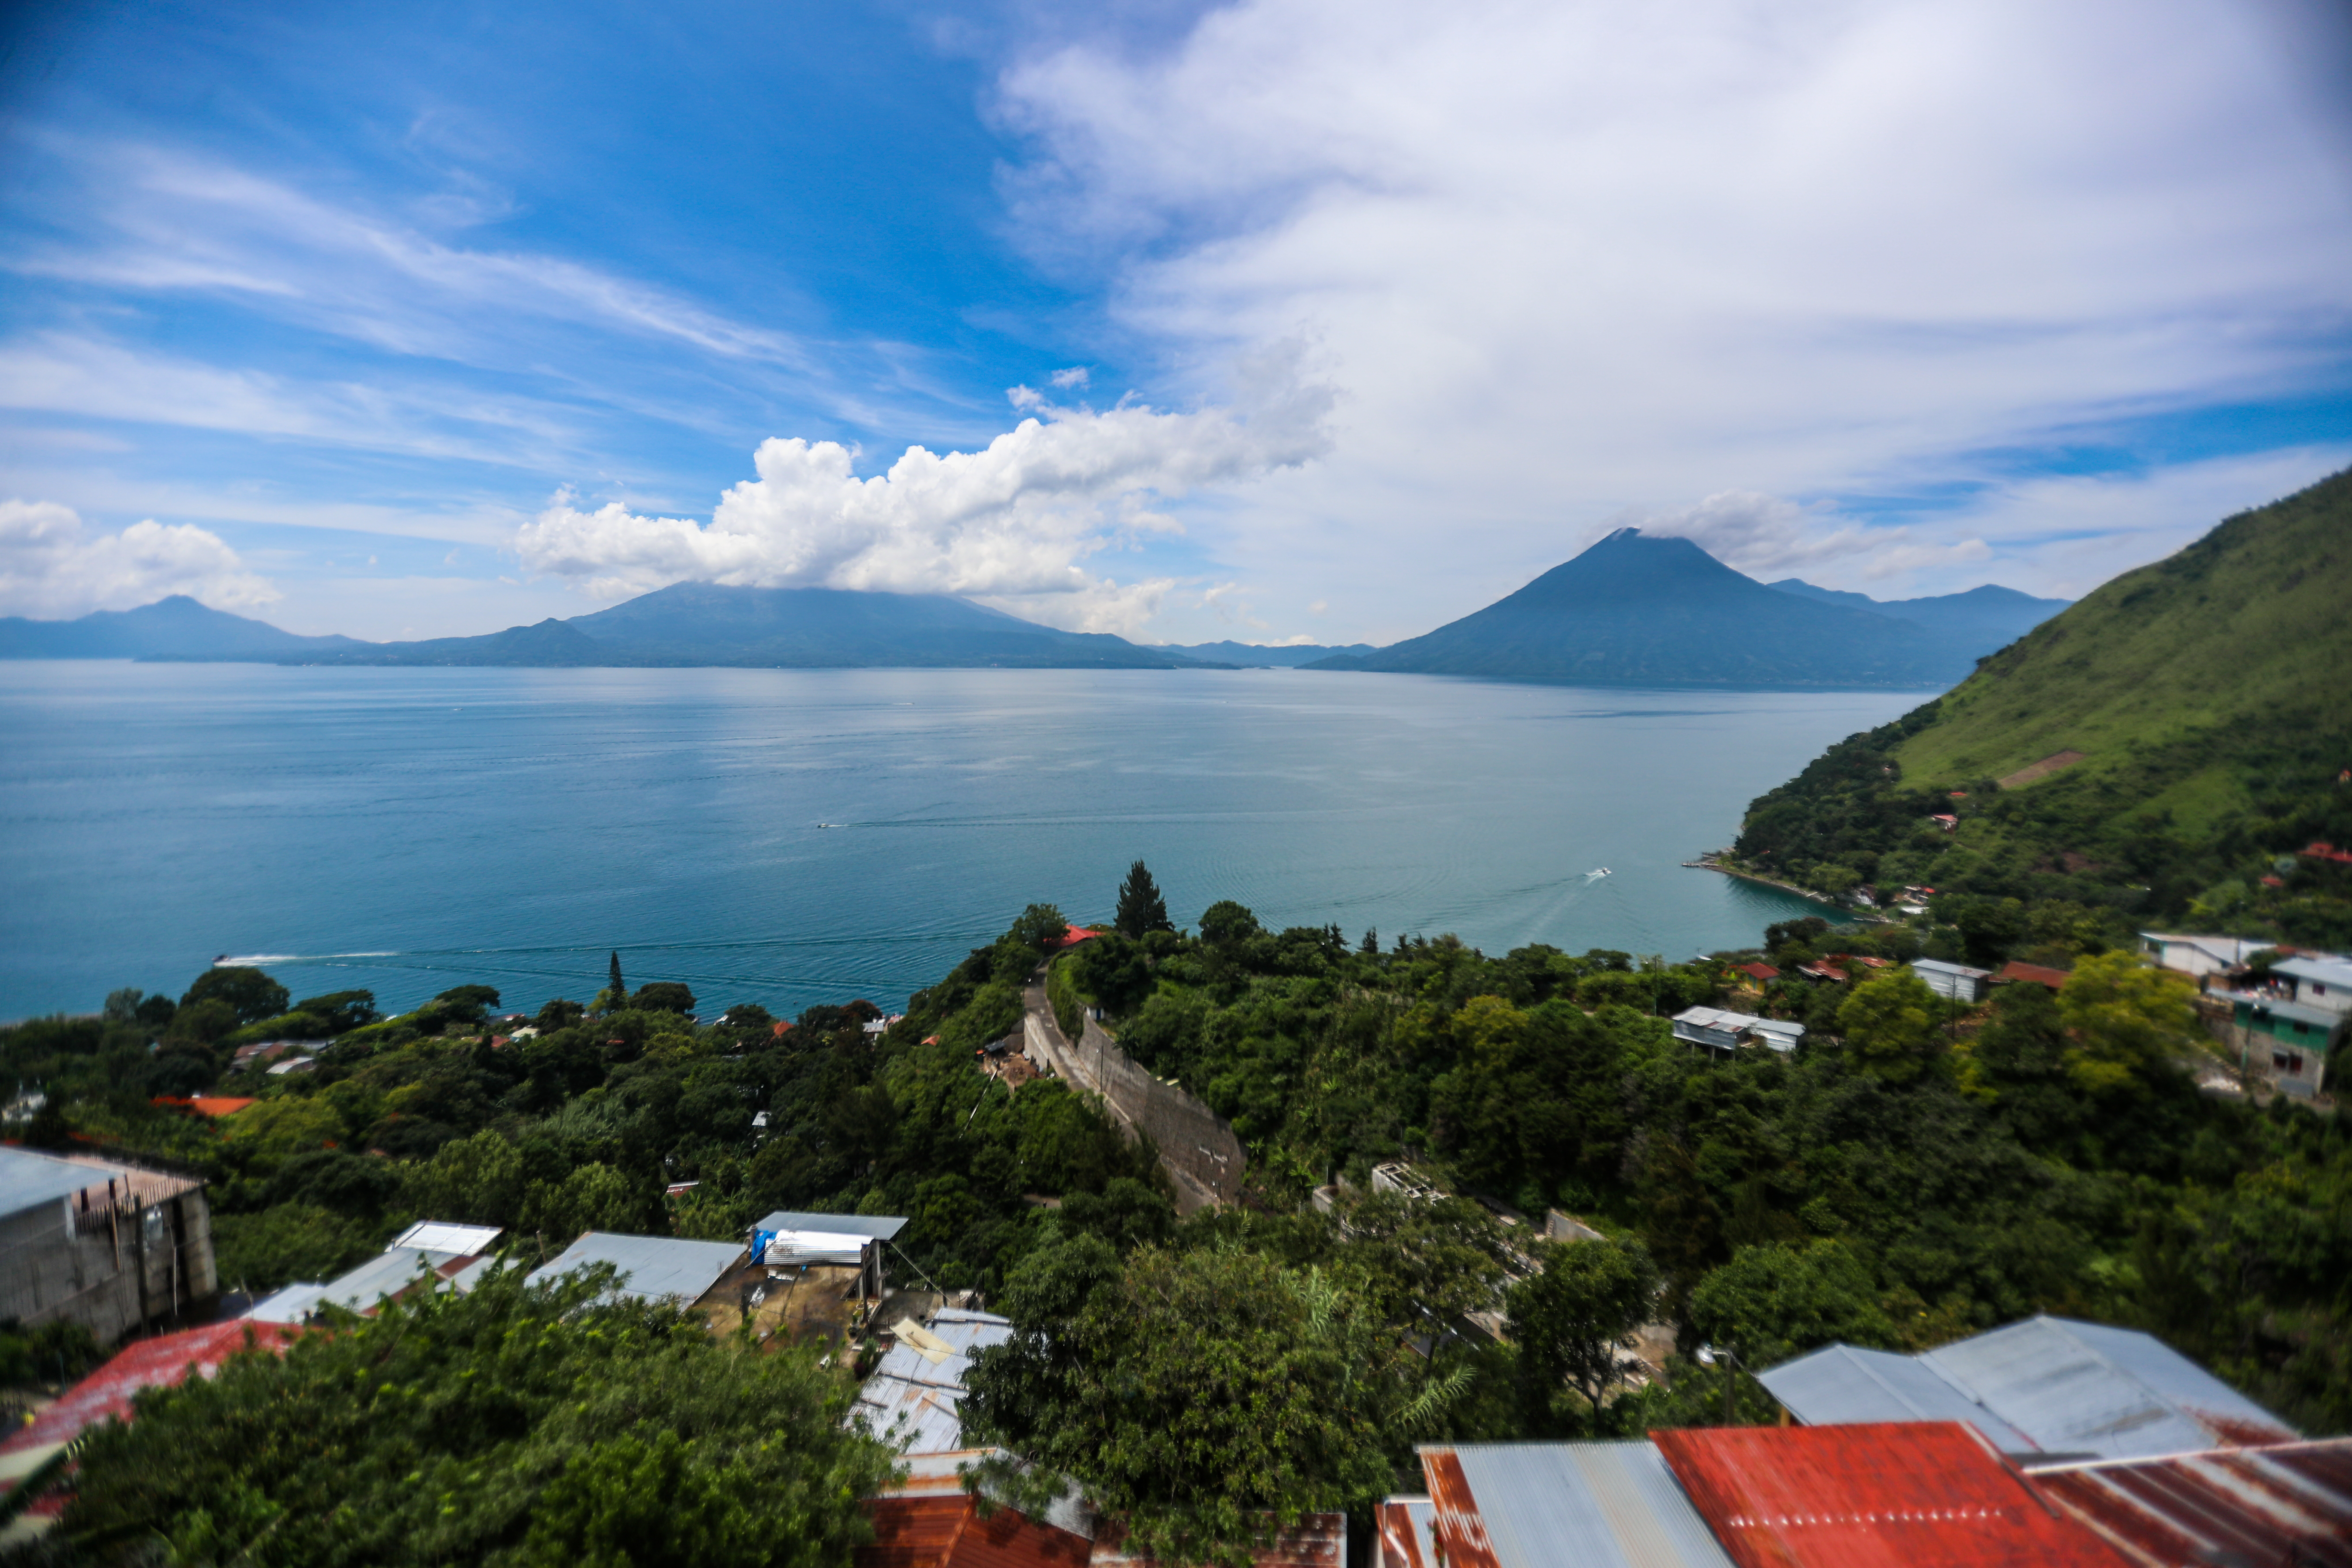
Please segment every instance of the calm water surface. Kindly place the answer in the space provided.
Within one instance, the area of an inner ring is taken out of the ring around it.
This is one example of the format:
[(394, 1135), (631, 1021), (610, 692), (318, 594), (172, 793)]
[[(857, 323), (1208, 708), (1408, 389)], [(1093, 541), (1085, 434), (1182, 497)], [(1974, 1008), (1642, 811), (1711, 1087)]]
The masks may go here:
[(1792, 774), (1828, 742), (1915, 706), (1919, 694), (1626, 691), (1316, 672), (322, 669), (79, 662), (0, 662), (0, 1017), (90, 1009), (120, 984), (178, 993), (217, 953), (260, 961), (299, 995), (362, 985), (399, 1007), (466, 980), (499, 985), (509, 1007), (593, 995), (617, 947), (629, 982), (686, 980), (709, 1008), (754, 999), (781, 1013), (860, 994), (894, 1007), (1041, 900), (1078, 919), (1108, 916), (1128, 862), (1148, 859), (1180, 924), (1229, 897), (1274, 925), (1340, 923), (1351, 935), (1453, 932), (1495, 954), (1526, 942), (1684, 954), (1754, 941), (1763, 925), (1810, 906), (1679, 862), (1729, 840), (1747, 801)]

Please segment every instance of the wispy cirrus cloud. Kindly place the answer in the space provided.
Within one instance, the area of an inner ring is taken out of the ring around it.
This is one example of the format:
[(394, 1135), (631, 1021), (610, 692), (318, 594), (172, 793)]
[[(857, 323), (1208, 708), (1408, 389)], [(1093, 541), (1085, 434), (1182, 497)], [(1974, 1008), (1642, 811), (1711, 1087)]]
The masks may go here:
[[(1669, 8), (1495, 0), (1436, 8), (1382, 0), (1252, 0), (1207, 11), (1171, 46), (1141, 51), (1095, 39), (1043, 48), (1003, 74), (997, 112), (1036, 150), (1005, 182), (1017, 234), (1054, 268), (1102, 279), (1123, 323), (1202, 363), (1258, 339), (1313, 331), (1349, 398), (1328, 463), (1260, 486), (1212, 542), (1250, 581), (1325, 588), (1385, 636), (1410, 634), (1508, 590), (1622, 510), (1689, 510), (1763, 559), (1905, 574), (1981, 559), (1917, 514), (1943, 507), (1965, 529), (1968, 496), (2017, 470), (2020, 453), (2104, 439), (2131, 455), (2136, 421), (2352, 385), (2352, 215), (2341, 126), (2286, 8), (2222, 0), (2042, 5), (2027, 0), (1894, 0), (1875, 5), (1705, 0)], [(2158, 452), (2106, 465), (2121, 495)], [(1724, 500), (1743, 493), (1790, 499), (1784, 512)], [(1347, 558), (1335, 558), (1331, 518), (1346, 519)]]

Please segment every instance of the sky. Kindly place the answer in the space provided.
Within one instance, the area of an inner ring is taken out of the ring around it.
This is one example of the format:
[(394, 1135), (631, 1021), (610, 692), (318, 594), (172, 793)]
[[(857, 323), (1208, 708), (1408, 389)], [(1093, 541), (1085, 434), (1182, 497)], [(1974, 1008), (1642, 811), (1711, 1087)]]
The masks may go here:
[(1994, 583), (2067, 598), (2352, 462), (2352, 26), (2328, 0), (1684, 0), (1676, 5), (1302, 0), (804, 4), (28, 3), (0, 26), (0, 613), (60, 618), (182, 593), (299, 631), (386, 638), (470, 634), (586, 611), (679, 579), (960, 594), (1050, 624), (1155, 641), (1390, 642), (1468, 614), (1623, 524), (1692, 537), (1740, 570), (1895, 598)]

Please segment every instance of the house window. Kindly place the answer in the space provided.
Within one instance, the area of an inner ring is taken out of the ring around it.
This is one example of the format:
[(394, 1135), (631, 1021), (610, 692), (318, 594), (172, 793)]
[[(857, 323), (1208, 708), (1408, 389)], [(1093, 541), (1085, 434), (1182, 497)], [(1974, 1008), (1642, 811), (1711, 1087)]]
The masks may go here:
[(2303, 1058), (2300, 1053), (2273, 1052), (2273, 1067), (2292, 1076), (2300, 1076), (2303, 1069)]

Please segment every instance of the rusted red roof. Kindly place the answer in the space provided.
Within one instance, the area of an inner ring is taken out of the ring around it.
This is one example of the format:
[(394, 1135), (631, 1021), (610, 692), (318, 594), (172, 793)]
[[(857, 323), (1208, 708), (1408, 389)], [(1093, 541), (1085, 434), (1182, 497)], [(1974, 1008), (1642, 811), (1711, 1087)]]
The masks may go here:
[(192, 1364), (206, 1376), (215, 1372), (229, 1356), (245, 1348), (248, 1333), (257, 1347), (278, 1350), (302, 1331), (299, 1326), (256, 1322), (238, 1318), (133, 1342), (82, 1379), (28, 1424), (0, 1441), (0, 1453), (70, 1441), (109, 1416), (130, 1420), (133, 1396), (143, 1388), (176, 1385), (184, 1380)]
[(1719, 1542), (1739, 1568), (1988, 1568), (1997, 1564), (2040, 1568), (2123, 1568), (2126, 1560), (2086, 1527), (2054, 1507), (1965, 1423), (1937, 1422), (1790, 1427), (1738, 1427), (1656, 1431), (1651, 1437)]
[(1780, 971), (1773, 966), (1759, 962), (1737, 966), (1736, 972), (1746, 974), (1759, 981), (1768, 981), (1780, 977)]
[(1448, 1568), (1502, 1568), (1475, 1500), (1457, 1456), (1447, 1448), (1432, 1447), (1422, 1452), (1423, 1476), (1434, 1510), (1430, 1533)]
[(2088, 1464), (2036, 1472), (2032, 1484), (2137, 1563), (2163, 1568), (2178, 1563), (2298, 1564), (2298, 1568), (2352, 1568), (2352, 1437), (2218, 1451), (2147, 1460)]
[(876, 1539), (854, 1552), (856, 1568), (1085, 1568), (1093, 1545), (1084, 1537), (1031, 1519), (1014, 1509), (998, 1508), (987, 1519), (980, 1518), (976, 1498), (959, 1491), (953, 1495), (887, 1496), (866, 1500), (860, 1505), (873, 1524)]
[(2063, 987), (2071, 977), (2069, 972), (2050, 967), (2012, 961), (2003, 966), (1995, 978), (1997, 982), (2029, 982), (2040, 984), (2053, 990)]
[(1376, 1510), (1374, 1520), (1377, 1537), (1378, 1562), (1385, 1568), (1435, 1568), (1423, 1563), (1409, 1505), (1401, 1500), (1382, 1502)]

